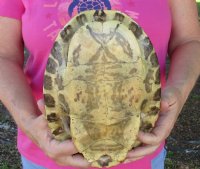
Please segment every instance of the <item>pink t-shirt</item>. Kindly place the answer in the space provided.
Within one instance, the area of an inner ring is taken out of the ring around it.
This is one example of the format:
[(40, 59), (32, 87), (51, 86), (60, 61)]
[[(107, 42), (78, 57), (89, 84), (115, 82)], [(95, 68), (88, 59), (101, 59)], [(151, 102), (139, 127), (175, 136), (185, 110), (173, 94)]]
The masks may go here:
[[(0, 15), (21, 20), (23, 37), (25, 45), (29, 51), (30, 55), (25, 68), (25, 73), (34, 95), (37, 100), (43, 97), (42, 93), (44, 72), (48, 56), (54, 41), (58, 33), (69, 20), (72, 17), (81, 11), (92, 8), (99, 9), (109, 9), (122, 11), (132, 17), (144, 30), (152, 42), (158, 56), (159, 62), (161, 69), (161, 81), (163, 86), (165, 83), (165, 62), (170, 34), (171, 28), (171, 18), (168, 4), (168, 0), (123, 0), (93, 0), (93, 7), (89, 4), (91, 0), (0, 0)], [(18, 148), (21, 154), (30, 160), (49, 169), (73, 169), (73, 167), (59, 167), (50, 159), (35, 145), (32, 142), (20, 129), (18, 132)], [(162, 149), (163, 145), (161, 145), (154, 153), (134, 162), (126, 164), (122, 164), (112, 168), (115, 169), (121, 169), (119, 168), (128, 169), (151, 169), (151, 161)]]

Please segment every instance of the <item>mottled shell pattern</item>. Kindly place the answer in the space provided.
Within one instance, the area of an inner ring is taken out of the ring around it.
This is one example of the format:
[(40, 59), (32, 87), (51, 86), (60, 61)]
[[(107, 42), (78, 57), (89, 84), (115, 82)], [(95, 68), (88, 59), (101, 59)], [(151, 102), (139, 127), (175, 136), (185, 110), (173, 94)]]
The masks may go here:
[(125, 14), (117, 11), (108, 10), (102, 11), (95, 11), (91, 10), (80, 13), (69, 21), (59, 34), (56, 39), (48, 59), (44, 79), (44, 96), (47, 121), (53, 136), (58, 140), (72, 139), (79, 152), (95, 167), (109, 167), (122, 163), (126, 156), (128, 151), (140, 144), (137, 138), (138, 130), (150, 131), (154, 125), (160, 110), (160, 97), (161, 93), (160, 78), (160, 69), (155, 51), (150, 40), (141, 27), (131, 18)]

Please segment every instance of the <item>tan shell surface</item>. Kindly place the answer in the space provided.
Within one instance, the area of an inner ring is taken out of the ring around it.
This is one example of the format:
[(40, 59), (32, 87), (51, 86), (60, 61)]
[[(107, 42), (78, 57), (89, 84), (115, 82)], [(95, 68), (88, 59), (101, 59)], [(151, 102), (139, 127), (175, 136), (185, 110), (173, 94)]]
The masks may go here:
[(110, 167), (116, 165), (124, 160), (128, 151), (139, 144), (137, 136), (139, 130), (150, 131), (156, 121), (160, 108), (160, 81), (159, 66), (155, 52), (149, 39), (142, 29), (129, 17), (122, 13), (115, 11), (86, 11), (74, 17), (64, 28), (59, 34), (55, 42), (48, 60), (44, 80), (44, 95), (47, 121), (54, 137), (59, 140), (63, 140), (71, 138), (79, 151), (88, 161), (92, 162), (92, 166), (99, 167)]

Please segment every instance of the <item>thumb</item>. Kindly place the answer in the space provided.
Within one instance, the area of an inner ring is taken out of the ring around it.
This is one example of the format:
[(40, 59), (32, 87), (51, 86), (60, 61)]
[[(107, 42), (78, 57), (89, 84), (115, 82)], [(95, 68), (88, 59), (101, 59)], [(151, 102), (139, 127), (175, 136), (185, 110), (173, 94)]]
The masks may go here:
[(45, 114), (45, 108), (44, 103), (44, 99), (41, 99), (37, 101), (37, 104), (40, 111), (44, 114)]

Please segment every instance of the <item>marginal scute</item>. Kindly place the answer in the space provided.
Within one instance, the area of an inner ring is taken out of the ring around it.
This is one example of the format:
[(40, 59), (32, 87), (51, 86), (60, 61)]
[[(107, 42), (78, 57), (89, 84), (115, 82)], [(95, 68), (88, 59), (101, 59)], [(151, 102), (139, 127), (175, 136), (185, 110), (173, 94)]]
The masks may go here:
[(146, 59), (148, 59), (150, 55), (153, 50), (153, 46), (149, 38), (147, 36), (142, 42), (144, 46), (144, 55)]
[(152, 53), (150, 57), (150, 60), (153, 67), (157, 67), (159, 65), (157, 57), (155, 53)]
[(62, 141), (71, 139), (79, 153), (91, 163), (92, 167), (111, 167), (123, 162), (126, 158), (128, 152), (141, 144), (137, 137), (139, 130), (150, 132), (154, 126), (160, 111), (161, 88), (160, 81), (160, 70), (157, 55), (149, 38), (144, 31), (132, 18), (125, 14), (118, 11), (107, 10), (97, 11), (90, 10), (82, 12), (73, 17), (64, 27), (58, 35), (50, 52), (45, 71), (43, 88), (44, 92), (45, 110), (47, 122), (53, 137), (57, 140)]
[(161, 95), (161, 88), (157, 89), (157, 90), (154, 95), (153, 99), (155, 100), (153, 101), (160, 101)]
[(85, 14), (80, 14), (80, 15), (76, 17), (77, 21), (80, 25), (84, 25), (87, 21), (87, 18)]
[(147, 112), (151, 115), (156, 115), (160, 112), (160, 108), (155, 106), (151, 107), (151, 108), (150, 112)]
[(51, 58), (49, 58), (47, 62), (46, 71), (52, 74), (55, 74), (57, 70), (58, 64), (55, 62), (56, 61)]
[(52, 90), (52, 82), (53, 84), (52, 79), (50, 76), (46, 75), (44, 77), (44, 88), (47, 90)]
[(123, 21), (125, 17), (124, 15), (120, 13), (116, 13), (114, 19), (115, 20), (119, 20), (117, 21), (123, 22)]
[(142, 31), (141, 27), (134, 22), (131, 22), (129, 25), (129, 31), (130, 29), (137, 38), (138, 38), (142, 35), (143, 31)]
[(160, 84), (160, 69), (158, 68), (155, 75), (155, 84), (158, 85)]
[(56, 41), (54, 44), (54, 45), (51, 51), (52, 56), (58, 61), (59, 65), (60, 67), (62, 63), (62, 58), (61, 54), (62, 56), (61, 51), (61, 45)]
[(146, 132), (151, 131), (151, 130), (153, 127), (151, 123), (145, 123), (147, 124), (143, 124), (140, 129), (141, 131)]
[(64, 42), (68, 42), (72, 37), (74, 33), (74, 32), (71, 25), (66, 26), (61, 32), (60, 35)]
[(152, 69), (149, 69), (146, 76), (145, 80), (143, 81), (145, 85), (146, 92), (149, 93), (152, 91), (152, 85), (151, 81), (155, 79), (154, 78), (153, 73), (154, 73)]
[(56, 136), (63, 133), (64, 132), (66, 131), (61, 127), (59, 127), (55, 129), (52, 133), (52, 134)]
[(48, 122), (51, 122), (49, 123), (54, 122), (58, 121), (59, 118), (58, 117), (56, 113), (54, 112), (55, 113), (48, 114), (47, 117)]
[(48, 107), (55, 107), (55, 100), (53, 96), (49, 94), (44, 94), (45, 105)]
[(101, 10), (97, 10), (97, 12), (96, 10), (93, 16), (95, 21), (102, 22), (106, 21), (106, 14), (103, 10), (99, 11)]

